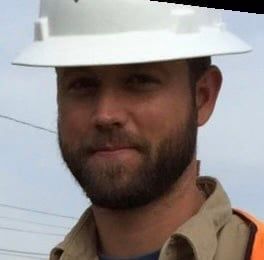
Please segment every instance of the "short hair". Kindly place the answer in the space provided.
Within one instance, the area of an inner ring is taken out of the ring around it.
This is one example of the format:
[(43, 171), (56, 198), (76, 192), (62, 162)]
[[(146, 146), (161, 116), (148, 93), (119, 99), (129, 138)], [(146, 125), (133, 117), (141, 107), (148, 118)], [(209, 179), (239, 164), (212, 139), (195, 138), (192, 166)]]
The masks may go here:
[(189, 69), (191, 80), (192, 83), (196, 83), (201, 77), (207, 69), (211, 66), (212, 62), (212, 60), (210, 56), (209, 57), (205, 57), (188, 59), (187, 61)]
[(197, 82), (211, 65), (212, 65), (212, 60), (210, 56), (208, 57), (195, 58), (187, 59), (187, 62), (189, 71), (190, 87), (191, 93), (192, 95), (193, 105), (196, 106), (196, 84)]

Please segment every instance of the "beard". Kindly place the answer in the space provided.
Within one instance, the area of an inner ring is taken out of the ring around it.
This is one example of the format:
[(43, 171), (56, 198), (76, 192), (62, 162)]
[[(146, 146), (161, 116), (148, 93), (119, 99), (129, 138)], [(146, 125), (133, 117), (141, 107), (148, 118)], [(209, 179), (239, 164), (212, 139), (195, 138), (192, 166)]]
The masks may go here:
[[(66, 142), (62, 133), (60, 125), (60, 120), (58, 120), (58, 140), (62, 156), (67, 166), (93, 205), (103, 208), (125, 210), (140, 207), (148, 204), (166, 195), (173, 189), (188, 166), (191, 162), (196, 151), (197, 127), (197, 115), (194, 107), (189, 113), (188, 118), (173, 130), (167, 137), (160, 141), (155, 150), (149, 141), (139, 136), (130, 134), (119, 128), (108, 128), (98, 130), (77, 144)], [(103, 161), (96, 161), (91, 158), (93, 147), (97, 147), (109, 143), (116, 145), (125, 145), (135, 148), (140, 158), (138, 165), (129, 165), (119, 160), (112, 161), (108, 160)]]

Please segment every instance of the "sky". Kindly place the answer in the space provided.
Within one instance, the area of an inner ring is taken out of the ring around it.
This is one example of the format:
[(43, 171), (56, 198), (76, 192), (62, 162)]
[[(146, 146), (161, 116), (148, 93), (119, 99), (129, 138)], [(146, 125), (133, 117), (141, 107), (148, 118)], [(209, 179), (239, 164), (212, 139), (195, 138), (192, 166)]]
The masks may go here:
[[(202, 175), (208, 175), (218, 178), (224, 187), (231, 200), (233, 207), (246, 210), (264, 221), (264, 205), (262, 201), (264, 194), (264, 162), (263, 158), (264, 136), (264, 91), (262, 80), (264, 73), (263, 59), (264, 55), (264, 15), (260, 15), (228, 11), (221, 11), (228, 28), (246, 42), (253, 47), (254, 51), (248, 54), (216, 57), (212, 60), (222, 71), (224, 78), (222, 89), (213, 116), (206, 126), (199, 129), (198, 146), (198, 158), (202, 161), (201, 168)], [(2, 205), (8, 205), (54, 213), (78, 218), (89, 205), (89, 203), (65, 166), (60, 156), (56, 135), (0, 118), (0, 260), (23, 259), (18, 257), (2, 255), (1, 249), (36, 252), (46, 254), (62, 239), (67, 230), (60, 227), (48, 227), (30, 223), (18, 222), (11, 218), (66, 227), (72, 227), (77, 220), (34, 213), (5, 207)], [(53, 69), (16, 67), (11, 65), (12, 61), (21, 50), (33, 41), (33, 22), (37, 19), (39, 1), (33, 0), (21, 1), (9, 0), (2, 3), (2, 12), (0, 19), (0, 114), (38, 125), (56, 131), (57, 112), (55, 74)], [(25, 230), (49, 234), (25, 233), (4, 228)]]

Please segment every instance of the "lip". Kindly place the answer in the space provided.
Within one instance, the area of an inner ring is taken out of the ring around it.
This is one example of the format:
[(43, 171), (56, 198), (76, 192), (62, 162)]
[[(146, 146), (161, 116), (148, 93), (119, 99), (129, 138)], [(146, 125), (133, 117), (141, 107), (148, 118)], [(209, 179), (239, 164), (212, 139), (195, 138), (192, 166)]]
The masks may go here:
[(93, 153), (99, 153), (104, 154), (102, 153), (108, 154), (122, 152), (133, 149), (129, 147), (121, 147), (123, 148), (119, 148), (103, 149), (97, 150)]
[(130, 153), (134, 149), (130, 147), (122, 147), (118, 148), (107, 148), (99, 150), (94, 151), (93, 155), (97, 156), (110, 157), (121, 156), (125, 156)]
[(133, 147), (121, 146), (105, 146), (105, 147), (94, 149), (93, 153), (94, 151), (94, 153), (99, 152), (114, 152), (126, 149), (133, 149)]
[(98, 150), (94, 152), (96, 153), (114, 153), (127, 150), (131, 150), (131, 148), (119, 148), (117, 149), (112, 149)]

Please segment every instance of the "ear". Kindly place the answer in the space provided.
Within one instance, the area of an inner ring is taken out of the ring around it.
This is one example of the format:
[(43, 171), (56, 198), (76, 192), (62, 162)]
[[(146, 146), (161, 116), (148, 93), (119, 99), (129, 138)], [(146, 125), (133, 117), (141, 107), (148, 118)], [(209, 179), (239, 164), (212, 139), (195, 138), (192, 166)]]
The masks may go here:
[(214, 66), (210, 66), (209, 68), (196, 83), (196, 106), (198, 114), (197, 124), (200, 126), (204, 125), (209, 119), (214, 109), (216, 102), (222, 83), (222, 75), (218, 67)]

